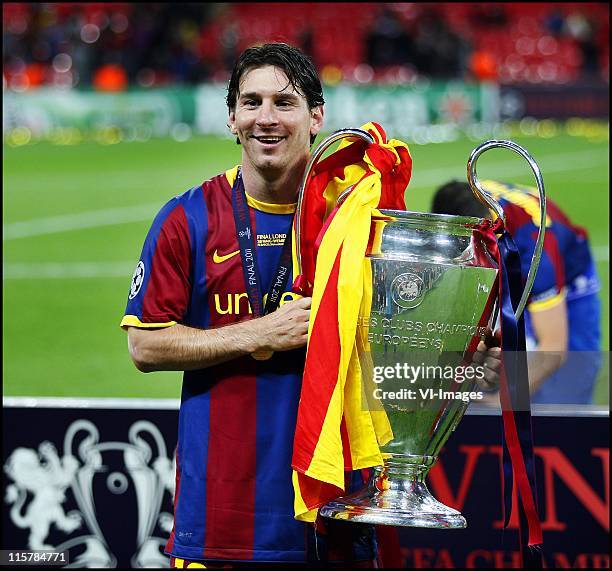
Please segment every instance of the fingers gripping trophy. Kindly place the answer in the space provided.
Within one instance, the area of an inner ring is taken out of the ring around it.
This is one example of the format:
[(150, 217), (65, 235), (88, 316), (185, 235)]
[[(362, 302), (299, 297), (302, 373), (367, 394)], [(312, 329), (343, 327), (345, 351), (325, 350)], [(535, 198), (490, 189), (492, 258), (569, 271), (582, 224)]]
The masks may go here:
[[(432, 528), (465, 528), (467, 522), (460, 512), (441, 503), (429, 492), (425, 480), (441, 449), (462, 418), (474, 393), (478, 369), (472, 369), (471, 379), (467, 375), (477, 344), (494, 325), (499, 310), (498, 287), (500, 269), (483, 242), (482, 228), (491, 228), (491, 222), (472, 217), (441, 215), (381, 209), (372, 217), (370, 243), (363, 262), (371, 278), (371, 303), (359, 317), (356, 334), (367, 340), (359, 356), (363, 377), (362, 406), (385, 411), (394, 437), (381, 448), (384, 465), (376, 467), (366, 488), (354, 494), (342, 497), (320, 508), (323, 517), (363, 523)], [(476, 161), (486, 151), (496, 148), (509, 149), (526, 159), (537, 180), (541, 216), (540, 231), (522, 297), (515, 311), (516, 320), (523, 311), (535, 277), (542, 249), (546, 216), (545, 190), (539, 167), (525, 149), (510, 141), (491, 140), (473, 150), (467, 164), (467, 179), (475, 196), (505, 222), (503, 208), (482, 188), (476, 173)], [(344, 138), (373, 140), (370, 134), (358, 129), (343, 129), (327, 137), (314, 151), (301, 188), (302, 192), (317, 161), (332, 144)], [(296, 216), (296, 240), (299, 245), (301, 193)], [(347, 197), (340, 195), (338, 205)]]

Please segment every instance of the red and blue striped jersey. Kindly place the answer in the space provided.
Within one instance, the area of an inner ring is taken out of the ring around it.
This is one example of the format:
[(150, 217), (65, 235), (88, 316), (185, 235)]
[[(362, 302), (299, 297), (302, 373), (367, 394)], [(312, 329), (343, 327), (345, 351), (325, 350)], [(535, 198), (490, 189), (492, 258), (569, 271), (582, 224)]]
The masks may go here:
[[(533, 310), (552, 303), (557, 296), (563, 295), (570, 301), (599, 291), (599, 284), (589, 246), (588, 237), (584, 228), (574, 225), (555, 203), (547, 197), (547, 213), (545, 238), (542, 255), (532, 290), (529, 308)], [(537, 189), (493, 181), (483, 181), (483, 186), (501, 204), (506, 216), (506, 225), (519, 250), (523, 272), (526, 277), (530, 266), (540, 223), (540, 215)]]
[[(528, 347), (533, 347), (537, 343), (531, 324), (530, 313), (551, 307), (565, 299), (568, 318), (568, 349), (572, 351), (591, 352), (590, 359), (595, 359), (595, 352), (599, 351), (601, 337), (598, 293), (600, 286), (586, 231), (582, 228), (573, 224), (555, 203), (547, 197), (546, 229), (542, 255), (525, 315)], [(538, 194), (535, 188), (484, 180), (483, 185), (498, 201), (506, 214), (506, 225), (513, 238), (520, 253), (523, 275), (527, 275), (535, 247), (540, 221)], [(560, 400), (562, 387), (555, 384), (555, 398)], [(550, 400), (547, 402), (564, 402), (559, 400)]]
[[(305, 349), (275, 353), (270, 360), (258, 361), (248, 356), (205, 369), (184, 372), (179, 420), (174, 527), (166, 547), (166, 553), (183, 559), (304, 562), (305, 556), (305, 525), (293, 518), (293, 492), (291, 482), (291, 456), (304, 361)], [(252, 318), (245, 286), (232, 208), (231, 189), (236, 176), (236, 167), (169, 201), (157, 215), (147, 236), (131, 286), (122, 326), (167, 327), (178, 323), (197, 328), (219, 327)], [(286, 235), (290, 232), (295, 205), (273, 205), (259, 202), (247, 195), (252, 228), (257, 237), (257, 256), (263, 291), (267, 293)], [(293, 280), (289, 278), (281, 304), (298, 297), (289, 291)]]

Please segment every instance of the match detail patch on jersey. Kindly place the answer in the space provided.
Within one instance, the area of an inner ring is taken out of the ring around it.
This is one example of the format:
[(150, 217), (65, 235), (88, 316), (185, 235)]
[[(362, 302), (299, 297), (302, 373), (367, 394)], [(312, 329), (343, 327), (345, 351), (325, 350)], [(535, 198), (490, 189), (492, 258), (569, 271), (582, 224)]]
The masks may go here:
[(142, 260), (140, 260), (137, 265), (132, 277), (129, 298), (130, 300), (134, 298), (139, 292), (144, 281), (145, 273), (145, 266)]
[(286, 239), (287, 233), (269, 233), (265, 234), (257, 234), (257, 247), (279, 246), (283, 246)]

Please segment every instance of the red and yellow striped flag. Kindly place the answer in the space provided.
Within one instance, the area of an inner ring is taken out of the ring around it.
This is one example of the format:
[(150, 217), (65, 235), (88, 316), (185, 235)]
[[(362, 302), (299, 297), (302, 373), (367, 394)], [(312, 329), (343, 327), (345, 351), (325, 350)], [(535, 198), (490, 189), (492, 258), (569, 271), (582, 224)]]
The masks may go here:
[[(361, 127), (374, 136), (375, 143), (343, 141), (336, 152), (317, 164), (305, 192), (302, 205), (301, 236), (302, 275), (295, 279), (307, 292), (312, 283), (312, 302), (307, 353), (296, 428), (292, 463), (295, 498), (295, 518), (314, 522), (317, 508), (344, 493), (345, 472), (383, 464), (379, 446), (393, 438), (385, 412), (362, 406), (362, 367), (368, 367), (368, 345), (356, 325), (359, 314), (368, 315), (371, 301), (371, 276), (369, 266), (364, 260), (370, 236), (371, 218), (377, 208), (405, 209), (404, 192), (411, 176), (412, 162), (406, 143), (396, 140), (387, 141), (385, 131), (374, 122)], [(340, 207), (335, 207), (338, 196), (352, 186), (352, 190)]]

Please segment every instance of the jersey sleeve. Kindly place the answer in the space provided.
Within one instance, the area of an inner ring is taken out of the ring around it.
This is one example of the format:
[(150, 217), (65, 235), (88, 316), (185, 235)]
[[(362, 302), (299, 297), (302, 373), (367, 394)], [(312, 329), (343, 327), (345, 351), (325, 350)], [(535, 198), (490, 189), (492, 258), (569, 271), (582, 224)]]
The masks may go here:
[[(559, 250), (558, 243), (553, 229), (549, 226), (546, 230), (542, 254), (529, 300), (528, 307), (529, 311), (540, 311), (548, 309), (562, 302), (565, 298), (565, 277), (563, 260)], [(523, 272), (526, 278), (528, 273), (535, 248), (537, 236), (537, 229), (534, 229), (529, 237), (523, 237), (518, 246), (520, 253)]]
[(156, 217), (145, 240), (140, 259), (132, 277), (125, 314), (120, 324), (125, 330), (129, 325), (141, 328), (159, 328), (168, 327), (182, 321), (188, 306), (191, 289), (190, 279), (191, 271), (191, 244), (189, 228), (184, 208), (178, 198), (174, 198), (163, 207)]

